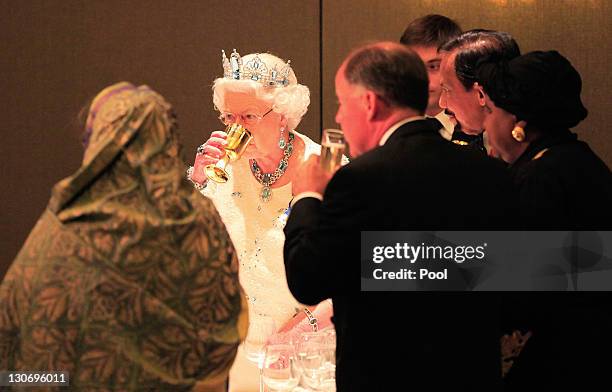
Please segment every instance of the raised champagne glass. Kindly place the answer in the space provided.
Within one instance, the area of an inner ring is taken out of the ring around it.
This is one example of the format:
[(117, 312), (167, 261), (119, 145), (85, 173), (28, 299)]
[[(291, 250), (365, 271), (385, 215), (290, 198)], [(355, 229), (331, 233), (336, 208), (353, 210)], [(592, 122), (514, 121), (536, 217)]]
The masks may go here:
[(229, 176), (226, 170), (227, 164), (238, 160), (252, 139), (252, 135), (248, 130), (238, 123), (227, 125), (226, 130), (227, 135), (226, 144), (224, 148), (226, 155), (215, 164), (206, 165), (205, 172), (208, 178), (218, 183), (224, 183), (228, 181)]
[(322, 146), (321, 151), (320, 163), (323, 169), (329, 172), (335, 171), (341, 164), (343, 155), (345, 151), (346, 144), (343, 132), (341, 130), (333, 129), (325, 129), (323, 132), (321, 146)]

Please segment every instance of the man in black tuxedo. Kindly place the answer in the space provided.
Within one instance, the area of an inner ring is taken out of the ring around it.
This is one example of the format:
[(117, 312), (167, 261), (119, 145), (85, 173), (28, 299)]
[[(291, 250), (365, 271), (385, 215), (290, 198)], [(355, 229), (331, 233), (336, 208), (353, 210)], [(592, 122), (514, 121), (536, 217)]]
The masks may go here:
[[(382, 42), (359, 48), (352, 52), (337, 71), (335, 84), (339, 107), (336, 117), (344, 132), (354, 160), (331, 176), (320, 169), (317, 157), (312, 157), (305, 163), (293, 184), (295, 197), (285, 231), (284, 255), (288, 284), (296, 299), (306, 304), (315, 304), (331, 296), (334, 306), (334, 322), (337, 334), (337, 391), (384, 391), (413, 390), (496, 391), (501, 380), (497, 298), (492, 294), (465, 292), (360, 292), (360, 232), (368, 230), (452, 230), (503, 227), (513, 212), (511, 184), (503, 168), (478, 152), (448, 142), (439, 135), (440, 124), (434, 119), (425, 119), (424, 112), (428, 102), (428, 77), (423, 63), (413, 51), (398, 43)], [(448, 203), (447, 196), (450, 190), (462, 200), (459, 206)], [(465, 174), (457, 177), (457, 170)]]

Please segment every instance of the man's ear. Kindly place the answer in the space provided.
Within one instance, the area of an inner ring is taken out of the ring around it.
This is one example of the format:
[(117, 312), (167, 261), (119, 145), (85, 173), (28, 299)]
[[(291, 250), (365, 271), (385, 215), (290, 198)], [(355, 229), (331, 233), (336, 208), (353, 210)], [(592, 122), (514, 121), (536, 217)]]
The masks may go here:
[(481, 107), (484, 107), (486, 104), (485, 94), (482, 86), (477, 82), (476, 81), (473, 85), (473, 89), (477, 96), (476, 97), (478, 102)]
[(367, 115), (367, 119), (370, 120), (374, 119), (378, 115), (381, 108), (380, 106), (382, 103), (381, 99), (372, 91), (366, 90), (363, 96), (363, 100), (365, 107)]
[(483, 99), (484, 105), (482, 106), (487, 113), (491, 115), (492, 111), (491, 107), (493, 106), (493, 102), (488, 95), (484, 94)]

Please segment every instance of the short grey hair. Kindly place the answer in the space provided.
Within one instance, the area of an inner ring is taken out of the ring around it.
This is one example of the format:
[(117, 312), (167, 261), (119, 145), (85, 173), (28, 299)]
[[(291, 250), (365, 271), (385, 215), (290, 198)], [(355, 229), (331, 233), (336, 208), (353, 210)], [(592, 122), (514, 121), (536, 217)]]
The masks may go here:
[[(271, 87), (265, 86), (258, 82), (250, 80), (236, 80), (228, 78), (217, 78), (213, 84), (213, 102), (216, 108), (221, 109), (224, 105), (224, 95), (226, 91), (239, 92), (253, 94), (256, 98), (268, 103), (272, 108), (273, 111), (286, 117), (288, 122), (287, 125), (290, 129), (295, 129), (308, 109), (310, 102), (310, 93), (308, 87), (299, 84), (292, 68), (289, 77), (289, 84), (284, 87)], [(280, 58), (268, 53), (256, 53), (258, 54), (250, 54), (242, 57), (243, 63), (247, 63), (256, 55), (264, 62), (269, 69), (275, 68), (279, 69), (287, 63)]]
[(360, 47), (351, 52), (346, 61), (345, 77), (348, 82), (355, 85), (360, 85), (372, 91), (389, 104), (396, 107), (409, 107), (416, 110), (420, 113), (424, 113), (428, 103), (428, 76), (423, 62), (415, 52), (403, 45), (391, 42), (379, 42)]

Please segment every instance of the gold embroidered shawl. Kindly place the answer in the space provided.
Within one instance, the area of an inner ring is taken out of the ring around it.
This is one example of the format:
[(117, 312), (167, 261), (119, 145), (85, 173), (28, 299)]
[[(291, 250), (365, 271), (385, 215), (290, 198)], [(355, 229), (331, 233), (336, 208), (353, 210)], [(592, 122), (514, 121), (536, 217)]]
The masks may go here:
[(215, 383), (225, 379), (247, 325), (238, 279), (235, 253), (224, 226), (211, 202), (202, 196), (185, 180), (174, 116), (170, 105), (159, 95), (146, 86), (136, 87), (124, 82), (104, 89), (92, 102), (87, 123), (89, 142), (82, 165), (75, 174), (61, 181), (54, 187), (50, 202), (13, 263), (0, 287), (0, 370), (61, 370), (69, 372), (71, 388), (75, 390), (190, 390), (197, 381)]

